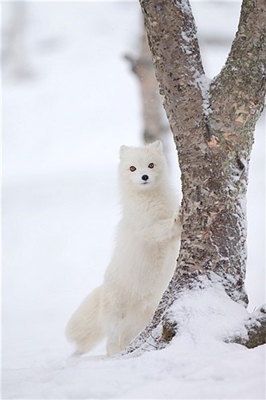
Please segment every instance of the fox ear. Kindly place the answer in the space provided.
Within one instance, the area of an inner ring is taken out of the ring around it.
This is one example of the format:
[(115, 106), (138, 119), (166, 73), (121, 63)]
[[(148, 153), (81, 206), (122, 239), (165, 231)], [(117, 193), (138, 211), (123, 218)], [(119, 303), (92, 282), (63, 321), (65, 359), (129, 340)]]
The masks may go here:
[(122, 145), (120, 148), (120, 153), (119, 151), (120, 159), (121, 159), (125, 153), (126, 153), (129, 148), (128, 146)]
[(158, 140), (154, 142), (149, 145), (154, 149), (159, 152), (163, 152), (163, 145), (161, 141), (159, 140)]

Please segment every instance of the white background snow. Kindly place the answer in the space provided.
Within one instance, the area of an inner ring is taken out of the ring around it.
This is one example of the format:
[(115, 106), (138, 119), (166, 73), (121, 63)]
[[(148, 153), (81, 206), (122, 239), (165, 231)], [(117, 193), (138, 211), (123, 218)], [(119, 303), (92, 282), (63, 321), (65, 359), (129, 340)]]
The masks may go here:
[[(236, 329), (238, 322), (233, 303), (223, 298), (222, 310), (210, 291), (180, 302), (180, 309), (191, 334), (182, 333), (165, 351), (146, 353), (142, 357), (107, 360), (87, 358), (74, 365), (65, 362), (74, 349), (66, 341), (64, 334), (65, 324), (82, 299), (101, 281), (112, 251), (114, 230), (119, 217), (119, 203), (117, 189), (117, 176), (118, 150), (121, 144), (134, 145), (141, 144), (142, 123), (138, 84), (123, 56), (127, 52), (136, 53), (141, 27), (141, 17), (138, 1), (90, 2), (25, 2), (25, 25), (19, 32), (18, 39), (19, 57), (3, 58), (3, 183), (2, 187), (3, 219), (3, 308), (2, 315), (3, 335), (2, 354), (3, 399), (139, 399), (265, 399), (265, 351), (263, 346), (250, 351), (238, 345), (223, 344), (219, 338), (231, 328)], [(264, 145), (265, 117), (258, 124), (250, 168), (250, 180), (248, 196), (248, 263), (246, 284), (250, 300), (249, 311), (265, 302), (264, 253)], [(193, 2), (206, 71), (209, 77), (216, 76), (224, 62), (237, 25), (240, 4), (236, 2)], [(14, 3), (4, 1), (2, 8), (4, 36), (10, 26)], [(178, 172), (175, 160), (174, 146), (170, 139), (173, 179), (178, 182)], [(201, 315), (210, 315), (209, 323), (202, 329)], [(218, 37), (226, 40), (217, 46), (212, 39)], [(93, 354), (104, 354), (103, 344)], [(245, 317), (239, 307), (239, 322)]]

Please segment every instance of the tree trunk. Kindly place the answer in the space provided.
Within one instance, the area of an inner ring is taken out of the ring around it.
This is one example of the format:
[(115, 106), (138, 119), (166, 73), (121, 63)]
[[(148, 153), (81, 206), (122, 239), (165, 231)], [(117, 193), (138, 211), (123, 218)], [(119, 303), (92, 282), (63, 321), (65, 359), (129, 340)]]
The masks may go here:
[(10, 77), (19, 80), (30, 79), (34, 74), (29, 61), (29, 56), (27, 46), (27, 40), (25, 35), (27, 26), (28, 3), (24, 2), (14, 2), (14, 3), (2, 5), (8, 9), (10, 13), (8, 25), (3, 33), (3, 65)]
[(158, 330), (156, 346), (160, 347), (174, 336), (178, 328), (178, 322), (173, 316), (169, 317), (168, 309), (184, 290), (218, 284), (223, 286), (231, 299), (245, 305), (248, 301), (244, 286), (246, 266), (246, 223), (245, 200), (248, 176), (248, 168), (255, 124), (263, 109), (265, 93), (266, 33), (265, 27), (266, 15), (266, 0), (243, 0), (238, 30), (225, 66), (217, 77), (211, 83), (205, 76), (201, 60), (194, 19), (188, 0), (140, 0), (157, 78), (178, 153), (181, 175), (183, 200), (182, 205), (183, 230), (180, 252), (174, 277), (165, 293), (152, 322), (136, 342), (130, 347), (130, 351), (144, 342), (154, 328), (162, 322), (162, 331)]
[(167, 147), (166, 134), (169, 133), (169, 125), (167, 119), (166, 119), (161, 97), (159, 91), (158, 83), (156, 79), (146, 32), (144, 24), (140, 42), (140, 49), (138, 57), (136, 58), (128, 54), (125, 55), (125, 59), (130, 62), (132, 71), (137, 77), (140, 87), (142, 114), (144, 128), (143, 131), (143, 139), (146, 144), (159, 140), (163, 142), (165, 150)]

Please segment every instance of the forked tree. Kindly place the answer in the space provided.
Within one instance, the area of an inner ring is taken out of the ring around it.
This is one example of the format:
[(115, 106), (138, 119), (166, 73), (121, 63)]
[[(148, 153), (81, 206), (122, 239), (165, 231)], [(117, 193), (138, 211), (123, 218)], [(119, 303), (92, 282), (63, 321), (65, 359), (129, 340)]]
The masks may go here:
[[(152, 336), (152, 347), (162, 348), (178, 333), (179, 321), (172, 311), (169, 317), (169, 310), (184, 291), (203, 290), (207, 286), (221, 285), (230, 298), (246, 307), (248, 300), (244, 285), (246, 266), (246, 222), (245, 201), (248, 179), (248, 170), (256, 123), (263, 110), (265, 98), (266, 76), (266, 0), (243, 0), (238, 29), (225, 65), (219, 74), (211, 81), (206, 78), (202, 64), (195, 23), (190, 5), (188, 0), (140, 0), (156, 75), (177, 150), (181, 173), (182, 193), (181, 215), (183, 227), (181, 245), (175, 273), (161, 301), (152, 321), (146, 329), (129, 347), (127, 351), (132, 351), (141, 346)], [(266, 332), (266, 310), (262, 308), (245, 320), (246, 336), (230, 338), (249, 347), (254, 347), (265, 342)]]

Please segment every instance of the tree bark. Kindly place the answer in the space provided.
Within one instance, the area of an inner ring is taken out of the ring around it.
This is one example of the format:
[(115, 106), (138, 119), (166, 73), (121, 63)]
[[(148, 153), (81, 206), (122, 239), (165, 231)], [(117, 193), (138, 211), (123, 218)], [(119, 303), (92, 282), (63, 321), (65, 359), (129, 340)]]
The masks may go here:
[(146, 340), (156, 326), (162, 322), (163, 328), (156, 341), (158, 347), (167, 342), (174, 336), (178, 328), (178, 321), (168, 318), (167, 309), (178, 297), (181, 291), (195, 287), (204, 287), (206, 280), (214, 284), (218, 283), (223, 285), (227, 293), (232, 299), (245, 305), (248, 301), (244, 286), (246, 266), (246, 222), (245, 203), (248, 175), (248, 167), (253, 140), (253, 133), (256, 122), (263, 109), (265, 92), (266, 41), (266, 0), (243, 0), (238, 30), (225, 66), (217, 77), (211, 83), (205, 76), (201, 60), (194, 19), (188, 0), (140, 0), (156, 74), (161, 93), (164, 97), (164, 105), (170, 124), (177, 149), (181, 173), (182, 191), (182, 212), (183, 228), (181, 246), (175, 273), (155, 314), (153, 321), (131, 348)]

